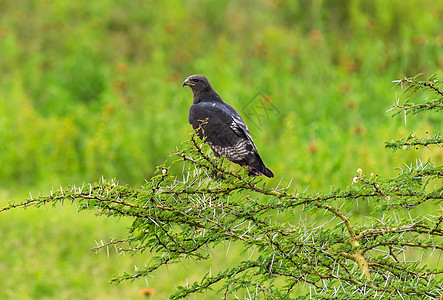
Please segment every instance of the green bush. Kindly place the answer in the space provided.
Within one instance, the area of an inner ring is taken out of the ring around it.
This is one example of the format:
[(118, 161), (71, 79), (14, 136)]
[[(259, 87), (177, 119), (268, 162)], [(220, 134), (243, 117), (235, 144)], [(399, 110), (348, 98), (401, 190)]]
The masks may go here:
[[(231, 244), (242, 249), (243, 256), (235, 256), (236, 262), (232, 267), (224, 266), (217, 272), (210, 271), (199, 280), (185, 286), (179, 286), (171, 298), (179, 299), (214, 288), (226, 298), (239, 292), (247, 294), (249, 299), (289, 299), (300, 298), (300, 289), (307, 290), (303, 298), (329, 299), (334, 298), (346, 299), (408, 297), (441, 297), (443, 290), (442, 270), (436, 257), (442, 253), (443, 217), (433, 212), (443, 200), (443, 166), (420, 161), (415, 165), (402, 170), (392, 179), (383, 179), (377, 174), (366, 174), (359, 168), (351, 186), (343, 188), (333, 188), (329, 193), (295, 192), (289, 187), (270, 187), (261, 180), (249, 177), (243, 169), (231, 171), (221, 158), (213, 158), (194, 134), (189, 141), (174, 153), (175, 163), (181, 165), (183, 173), (170, 174), (170, 164), (158, 167), (158, 174), (138, 189), (120, 185), (114, 180), (56, 190), (49, 194), (3, 208), (0, 212), (16, 208), (70, 202), (79, 210), (94, 210), (100, 215), (130, 219), (132, 223), (126, 236), (97, 246), (94, 250), (114, 248), (119, 253), (139, 254), (148, 251), (152, 254), (151, 260), (134, 272), (123, 274), (112, 280), (117, 282), (150, 276), (166, 266), (187, 259), (202, 261), (211, 259), (212, 250), (224, 245), (228, 256)], [(433, 76), (424, 81), (419, 81), (415, 78), (399, 80), (400, 85), (408, 85), (408, 90), (416, 92), (422, 89), (434, 92), (434, 98), (418, 104), (406, 102), (402, 104), (397, 103), (391, 108), (408, 115), (434, 110), (440, 112), (443, 106), (443, 83)], [(420, 137), (413, 133), (401, 139), (386, 143), (387, 148), (407, 150), (411, 148), (441, 146), (443, 139), (440, 135)], [(366, 211), (353, 215), (353, 210), (363, 204)], [(312, 216), (315, 221), (311, 222), (302, 217), (307, 214)]]

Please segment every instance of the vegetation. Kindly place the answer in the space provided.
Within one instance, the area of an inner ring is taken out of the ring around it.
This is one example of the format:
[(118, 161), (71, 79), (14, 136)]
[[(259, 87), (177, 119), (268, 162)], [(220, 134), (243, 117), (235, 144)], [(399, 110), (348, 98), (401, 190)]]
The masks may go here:
[[(407, 115), (420, 109), (410, 108), (408, 103), (420, 102), (419, 97), (435, 95), (433, 91), (409, 95), (405, 104), (400, 90), (391, 91), (391, 80), (419, 73), (433, 73), (443, 66), (440, 50), (443, 43), (441, 32), (443, 7), (442, 1), (351, 1), (347, 2), (297, 1), (212, 2), (195, 1), (158, 3), (153, 1), (119, 3), (103, 0), (89, 2), (7, 1), (0, 2), (0, 46), (2, 50), (0, 88), (0, 179), (0, 200), (4, 207), (11, 199), (18, 204), (31, 193), (33, 200), (53, 186), (82, 185), (102, 177), (115, 178), (125, 187), (140, 186), (145, 179), (154, 176), (155, 166), (162, 165), (174, 148), (187, 138), (192, 129), (187, 124), (187, 112), (191, 99), (190, 92), (181, 88), (181, 81), (192, 73), (206, 74), (223, 98), (243, 114), (265, 162), (277, 175), (275, 179), (266, 181), (269, 188), (293, 182), (291, 193), (299, 191), (327, 193), (350, 184), (356, 169), (362, 169), (368, 181), (372, 172), (384, 178), (396, 177), (395, 168), (414, 165), (425, 166), (429, 158), (438, 165), (443, 159), (441, 151), (413, 148), (440, 138), (441, 114), (422, 115), (418, 118), (399, 118), (391, 119), (383, 112), (393, 102), (406, 107)], [(106, 286), (106, 280), (114, 274), (147, 260), (139, 257), (111, 257), (102, 261), (100, 256), (84, 256), (92, 241), (124, 235), (128, 221), (108, 219), (106, 223), (64, 207), (63, 212), (53, 209), (2, 214), (0, 236), (5, 243), (0, 252), (0, 269), (4, 274), (16, 269), (7, 280), (0, 282), (0, 297), (27, 298), (56, 297), (60, 299), (78, 297), (102, 298), (140, 297), (132, 285)], [(196, 272), (191, 275), (178, 266), (170, 267), (173, 272), (158, 272), (150, 282), (160, 297), (174, 293), (175, 287), (206, 273), (212, 264), (184, 262)], [(243, 255), (234, 245), (226, 256), (226, 250), (213, 249), (220, 265), (227, 265)], [(275, 108), (266, 118), (246, 113), (250, 104), (267, 103)], [(405, 135), (404, 140), (389, 142), (390, 146), (413, 151), (391, 152), (383, 150), (382, 141)], [(352, 209), (355, 218), (364, 218), (369, 209), (362, 203)], [(424, 202), (422, 210), (437, 216), (434, 206)], [(172, 166), (168, 174), (180, 174), (181, 168)], [(80, 263), (84, 269), (76, 272)], [(317, 215), (307, 217), (316, 221)]]
[[(443, 293), (443, 269), (426, 261), (433, 255), (437, 256), (442, 253), (443, 216), (416, 210), (424, 206), (435, 207), (443, 201), (443, 167), (421, 162), (414, 167), (401, 171), (396, 178), (385, 180), (374, 174), (367, 176), (359, 169), (352, 185), (344, 189), (335, 189), (324, 195), (307, 192), (292, 193), (289, 187), (270, 188), (259, 179), (248, 176), (245, 170), (230, 171), (223, 163), (223, 158), (211, 157), (194, 134), (188, 143), (174, 154), (183, 169), (182, 174), (169, 175), (169, 165), (159, 167), (159, 174), (138, 189), (118, 185), (114, 180), (53, 191), (48, 195), (8, 206), (1, 211), (19, 207), (40, 206), (48, 203), (54, 205), (70, 201), (79, 210), (95, 210), (100, 215), (129, 218), (132, 222), (126, 237), (101, 244), (94, 249), (114, 247), (120, 253), (130, 252), (134, 254), (149, 251), (154, 255), (144, 268), (137, 268), (135, 272), (118, 276), (114, 281), (131, 280), (148, 276), (160, 268), (185, 259), (200, 261), (212, 258), (211, 250), (221, 244), (229, 248), (240, 243), (243, 254), (232, 268), (223, 267), (217, 274), (206, 273), (201, 280), (177, 289), (171, 299), (182, 299), (194, 293), (202, 293), (222, 281), (219, 292), (226, 298), (240, 290), (254, 299), (292, 299), (300, 286), (310, 289), (306, 297), (329, 298), (398, 297), (440, 297)], [(425, 81), (406, 79), (399, 81), (413, 91), (425, 88), (435, 91), (439, 97), (420, 104), (395, 105), (393, 109), (416, 113), (434, 109), (440, 111), (443, 106), (443, 92), (439, 87), (443, 84), (433, 76)], [(387, 143), (387, 147), (396, 148), (441, 145), (443, 140), (440, 136), (419, 138), (412, 135), (407, 138)], [(356, 223), (351, 211), (361, 200), (368, 203), (365, 218)], [(297, 217), (306, 212), (321, 221), (320, 212), (329, 216), (327, 220), (315, 225)]]

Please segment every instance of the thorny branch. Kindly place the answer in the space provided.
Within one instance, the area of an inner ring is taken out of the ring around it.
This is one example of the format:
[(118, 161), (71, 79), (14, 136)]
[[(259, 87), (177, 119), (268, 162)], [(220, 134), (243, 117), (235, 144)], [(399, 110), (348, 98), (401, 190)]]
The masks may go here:
[[(278, 295), (270, 283), (276, 276), (285, 278), (288, 290), (292, 291), (301, 283), (309, 284), (319, 291), (324, 290), (332, 282), (353, 291), (360, 290), (365, 286), (374, 293), (396, 294), (399, 290), (403, 294), (434, 295), (441, 293), (441, 283), (435, 283), (433, 292), (423, 286), (412, 289), (388, 288), (398, 280), (405, 280), (404, 274), (418, 276), (427, 285), (440, 271), (416, 271), (406, 259), (388, 263), (376, 253), (387, 247), (392, 254), (392, 247), (406, 255), (408, 248), (418, 248), (439, 251), (443, 249), (435, 240), (443, 236), (443, 231), (438, 227), (443, 218), (430, 216), (426, 219), (411, 221), (378, 220), (365, 226), (355, 226), (344, 208), (354, 203), (355, 199), (372, 199), (373, 204), (380, 209), (405, 207), (402, 201), (386, 201), (387, 196), (405, 199), (425, 199), (435, 201), (441, 200), (441, 193), (425, 192), (421, 189), (404, 189), (390, 181), (360, 177), (359, 184), (343, 191), (337, 190), (323, 196), (305, 193), (290, 193), (288, 189), (270, 189), (260, 185), (260, 181), (243, 175), (241, 170), (231, 170), (220, 161), (209, 156), (194, 134), (186, 148), (178, 151), (174, 155), (181, 157), (187, 171), (180, 180), (169, 174), (169, 168), (160, 167), (158, 176), (139, 189), (120, 186), (114, 181), (104, 181), (81, 189), (71, 188), (52, 192), (50, 196), (35, 198), (23, 203), (10, 205), (2, 210), (19, 207), (40, 206), (47, 203), (55, 204), (61, 201), (79, 202), (79, 209), (98, 209), (101, 214), (135, 218), (134, 226), (126, 238), (103, 243), (92, 250), (96, 251), (105, 247), (114, 247), (120, 252), (154, 251), (161, 254), (154, 257), (154, 263), (132, 274), (125, 274), (114, 281), (131, 280), (149, 275), (163, 266), (185, 257), (207, 260), (210, 256), (206, 248), (227, 241), (258, 248), (261, 254), (239, 263), (243, 267), (228, 269), (186, 288), (179, 289), (174, 297), (180, 298), (224, 281), (228, 294), (233, 285), (243, 285), (246, 289), (245, 278), (262, 286), (261, 291), (268, 296), (270, 291)], [(322, 210), (333, 217), (322, 226), (316, 228), (302, 222), (293, 226), (287, 223), (288, 219), (272, 217), (279, 212), (291, 215), (295, 209), (307, 210), (311, 207)], [(427, 176), (440, 176), (432, 172), (429, 166), (420, 171)], [(404, 240), (405, 231), (413, 235), (416, 242)], [(400, 178), (418, 175), (415, 171), (408, 174), (401, 174)], [(336, 216), (341, 222), (333, 221)], [(233, 198), (233, 193), (241, 196)], [(424, 239), (423, 234), (430, 236)]]
[[(133, 222), (126, 237), (99, 244), (94, 249), (113, 248), (120, 252), (129, 251), (134, 254), (144, 251), (152, 252), (151, 261), (144, 267), (117, 277), (112, 281), (133, 280), (154, 274), (164, 266), (184, 259), (201, 260), (211, 259), (211, 249), (225, 245), (238, 249), (256, 249), (246, 257), (240, 256), (234, 265), (226, 267), (213, 275), (209, 273), (193, 284), (178, 288), (172, 299), (179, 299), (216, 287), (226, 299), (241, 288), (258, 297), (268, 299), (288, 299), (295, 297), (297, 288), (306, 293), (307, 297), (326, 298), (402, 297), (424, 297), (437, 298), (443, 294), (443, 271), (436, 258), (443, 252), (443, 218), (441, 213), (426, 214), (423, 205), (436, 208), (443, 199), (442, 177), (443, 169), (430, 163), (421, 163), (400, 172), (397, 177), (390, 179), (359, 173), (352, 185), (344, 189), (334, 189), (325, 195), (308, 192), (292, 192), (289, 188), (271, 187), (260, 179), (248, 177), (243, 169), (235, 169), (221, 158), (213, 158), (207, 148), (195, 134), (182, 147), (173, 153), (174, 162), (158, 168), (157, 174), (138, 189), (119, 185), (115, 180), (98, 182), (81, 188), (71, 187), (50, 192), (49, 196), (39, 196), (17, 204), (12, 203), (0, 211), (65, 202), (74, 203), (79, 211), (95, 210), (100, 215), (132, 218)], [(410, 135), (397, 143), (403, 147), (407, 142), (412, 146), (438, 144), (440, 136), (434, 136), (434, 142)], [(363, 200), (369, 203), (370, 209), (364, 216), (352, 214), (358, 202)], [(439, 85), (432, 80), (419, 86), (430, 89), (441, 96)], [(439, 182), (440, 186), (429, 187), (429, 182)], [(409, 84), (420, 84), (411, 80)]]

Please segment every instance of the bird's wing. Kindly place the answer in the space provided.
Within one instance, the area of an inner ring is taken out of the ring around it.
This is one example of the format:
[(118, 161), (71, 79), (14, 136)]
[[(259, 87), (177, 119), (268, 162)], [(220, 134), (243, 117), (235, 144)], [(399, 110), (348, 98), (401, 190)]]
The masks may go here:
[(231, 115), (232, 121), (230, 127), (241, 136), (245, 136), (248, 140), (253, 148), (255, 152), (259, 153), (258, 152), (251, 136), (248, 127), (238, 113), (236, 111), (236, 114)]
[[(247, 139), (253, 150), (258, 153), (247, 126), (236, 110), (227, 104), (223, 104), (207, 102), (191, 105), (189, 113), (189, 121), (192, 125), (194, 129), (198, 129), (202, 122), (206, 120), (208, 122), (205, 127), (206, 134), (203, 135), (207, 137), (209, 142), (217, 144), (230, 145), (235, 142), (238, 138)], [(217, 139), (221, 139), (224, 141), (217, 141)], [(234, 133), (236, 136), (232, 136)]]
[(225, 111), (227, 111), (231, 118), (232, 119), (231, 128), (235, 131), (240, 135), (246, 137), (253, 148), (255, 152), (259, 153), (258, 152), (251, 136), (248, 128), (244, 121), (239, 114), (233, 107), (226, 103), (224, 103), (224, 107)]
[(198, 133), (201, 138), (206, 137), (208, 142), (214, 145), (217, 145), (225, 147), (230, 147), (234, 146), (242, 132), (239, 128), (233, 126), (233, 119), (221, 106), (214, 103), (200, 103), (191, 105), (189, 112), (189, 122)]

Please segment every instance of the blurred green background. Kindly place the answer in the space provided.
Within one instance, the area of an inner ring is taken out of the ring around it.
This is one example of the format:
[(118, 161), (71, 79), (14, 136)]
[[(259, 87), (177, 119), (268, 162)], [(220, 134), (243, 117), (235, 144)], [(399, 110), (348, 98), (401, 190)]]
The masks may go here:
[[(388, 177), (396, 173), (395, 169), (418, 158), (443, 162), (443, 151), (403, 152), (392, 153), (383, 149), (385, 140), (401, 137), (411, 131), (424, 135), (442, 130), (442, 118), (435, 114), (408, 119), (407, 127), (402, 117), (392, 118), (386, 111), (397, 97), (405, 99), (400, 88), (393, 89), (392, 80), (421, 73), (442, 75), (443, 59), (443, 1), (398, 0), (384, 1), (288, 1), (283, 0), (231, 1), (61, 1), (1, 0), (0, 5), (0, 203), (3, 207), (10, 201), (23, 201), (31, 195), (45, 194), (54, 187), (97, 181), (101, 177), (116, 177), (122, 184), (141, 185), (191, 133), (187, 119), (192, 97), (191, 91), (181, 85), (186, 76), (197, 73), (206, 75), (217, 92), (243, 115), (265, 163), (277, 176), (269, 184), (287, 183), (292, 179), (292, 188), (326, 192), (333, 186), (349, 185), (358, 168)], [(23, 299), (121, 299), (139, 299), (138, 290), (147, 286), (144, 281), (113, 286), (107, 283), (113, 274), (132, 269), (149, 257), (120, 256), (113, 253), (96, 255), (87, 251), (99, 240), (123, 236), (128, 220), (107, 220), (86, 214), (78, 215), (74, 208), (16, 211), (0, 215), (0, 298)], [(176, 266), (158, 273), (148, 284), (156, 290), (155, 299), (164, 299), (179, 285), (198, 278), (210, 267), (191, 263), (191, 267)], [(260, 119), (246, 112), (250, 107), (260, 109), (260, 102), (273, 109)], [(231, 257), (221, 254), (215, 265), (224, 263)]]

